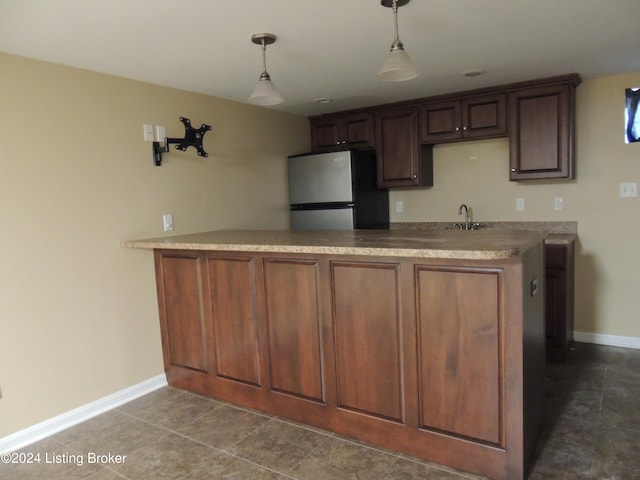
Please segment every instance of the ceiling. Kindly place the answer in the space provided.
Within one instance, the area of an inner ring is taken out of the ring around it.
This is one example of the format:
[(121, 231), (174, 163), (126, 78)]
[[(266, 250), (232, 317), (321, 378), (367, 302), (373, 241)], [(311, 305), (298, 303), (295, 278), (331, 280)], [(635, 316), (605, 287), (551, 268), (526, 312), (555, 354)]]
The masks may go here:
[[(246, 102), (262, 70), (260, 46), (250, 43), (251, 33), (268, 32), (278, 36), (276, 43), (267, 48), (267, 69), (286, 102), (271, 108), (304, 116), (570, 73), (579, 73), (583, 79), (621, 73), (640, 71), (640, 0), (414, 0), (399, 9), (399, 32), (405, 48), (422, 74), (417, 79), (397, 83), (380, 81), (376, 76), (393, 38), (393, 19), (391, 9), (380, 6), (380, 0), (37, 0), (0, 0), (0, 51), (238, 101)], [(487, 71), (483, 76), (467, 77), (462, 73), (472, 70)], [(332, 99), (330, 103), (317, 103), (320, 98)]]

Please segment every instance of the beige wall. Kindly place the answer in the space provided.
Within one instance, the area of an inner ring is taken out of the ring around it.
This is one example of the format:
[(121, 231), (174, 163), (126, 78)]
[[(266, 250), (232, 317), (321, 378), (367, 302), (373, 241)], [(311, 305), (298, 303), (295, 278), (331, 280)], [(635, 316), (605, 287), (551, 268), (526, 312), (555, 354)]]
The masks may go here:
[[(2, 257), (0, 276), (0, 438), (154, 376), (163, 372), (151, 252), (119, 248), (120, 240), (161, 236), (161, 214), (173, 213), (177, 234), (221, 228), (287, 228), (286, 156), (309, 150), (308, 123), (305, 118), (181, 91), (7, 55), (0, 53), (1, 86), (0, 91), (0, 250)], [(205, 122), (214, 127), (203, 139), (208, 158), (197, 157), (194, 149), (165, 155), (162, 167), (153, 166), (150, 143), (143, 142), (142, 123), (165, 125), (169, 137), (183, 137), (184, 129), (177, 117), (189, 117), (196, 127)]]
[[(579, 240), (576, 264), (576, 330), (581, 332), (640, 338), (640, 323), (638, 315), (640, 308), (640, 257), (638, 245), (640, 240), (640, 198), (619, 198), (619, 182), (640, 182), (640, 143), (627, 145), (623, 141), (624, 88), (640, 86), (640, 72), (584, 81), (577, 90), (576, 161), (578, 178), (574, 181), (508, 182), (508, 142), (502, 139), (435, 146), (434, 157), (435, 186), (429, 189), (393, 191), (391, 197), (392, 221), (460, 221), (457, 212), (460, 203), (472, 206), (474, 221), (578, 221)], [(564, 197), (564, 211), (553, 211), (553, 197)], [(526, 211), (514, 211), (517, 196), (525, 199)], [(404, 213), (395, 213), (395, 201), (403, 201)]]

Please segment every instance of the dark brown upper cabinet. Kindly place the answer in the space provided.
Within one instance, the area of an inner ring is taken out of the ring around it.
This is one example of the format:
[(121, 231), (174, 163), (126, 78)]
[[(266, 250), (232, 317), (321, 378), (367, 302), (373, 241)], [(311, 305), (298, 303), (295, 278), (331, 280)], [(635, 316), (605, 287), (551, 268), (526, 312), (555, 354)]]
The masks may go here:
[(543, 179), (574, 179), (574, 173), (574, 134), (575, 82), (568, 81), (564, 83), (545, 85), (521, 89), (511, 92), (509, 102), (510, 134), (510, 181)]
[(470, 97), (447, 101), (428, 102), (420, 105), (421, 142), (431, 144), (456, 141), (467, 139), (493, 138), (507, 135), (507, 97), (505, 93)]
[(515, 181), (549, 179), (574, 179), (574, 168), (575, 90), (581, 80), (577, 73), (560, 76), (382, 105), (310, 117), (312, 151), (318, 152), (352, 148), (361, 150), (376, 149), (378, 164), (378, 184), (379, 188), (433, 186), (433, 165), (432, 148), (433, 144), (509, 136), (510, 180)]
[(432, 146), (421, 145), (419, 137), (419, 115), (417, 106), (404, 106), (406, 107), (387, 108), (381, 109), (376, 115), (376, 143), (378, 187), (382, 188), (416, 186), (433, 186), (433, 180)]
[(373, 113), (356, 113), (350, 114), (325, 115), (310, 118), (312, 150), (317, 152), (320, 151), (328, 151), (340, 149), (371, 149), (375, 147), (374, 132), (374, 117)]

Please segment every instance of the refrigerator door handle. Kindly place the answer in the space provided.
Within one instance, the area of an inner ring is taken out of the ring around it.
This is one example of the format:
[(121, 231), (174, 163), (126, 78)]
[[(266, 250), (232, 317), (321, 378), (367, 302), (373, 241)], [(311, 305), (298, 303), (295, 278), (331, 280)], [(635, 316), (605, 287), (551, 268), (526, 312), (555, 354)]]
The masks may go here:
[(293, 204), (289, 207), (291, 211), (322, 210), (327, 210), (346, 209), (355, 207), (355, 202), (324, 202), (322, 203), (315, 203)]

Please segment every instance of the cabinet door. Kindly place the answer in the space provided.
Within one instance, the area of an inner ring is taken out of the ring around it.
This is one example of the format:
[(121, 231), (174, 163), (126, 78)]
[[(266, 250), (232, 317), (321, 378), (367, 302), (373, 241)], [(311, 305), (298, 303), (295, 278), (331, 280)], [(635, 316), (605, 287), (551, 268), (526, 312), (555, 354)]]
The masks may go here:
[(475, 439), (497, 445), (503, 445), (503, 405), (502, 401), (503, 349), (499, 339), (503, 337), (503, 323), (499, 301), (501, 288), (500, 270), (418, 266), (416, 279), (418, 332), (420, 423), (420, 428), (438, 431)]
[(492, 137), (503, 136), (507, 135), (507, 98), (506, 94), (497, 94), (466, 98), (462, 102), (462, 134), (463, 138), (468, 139), (490, 138)]
[(573, 340), (573, 244), (561, 245), (550, 244), (545, 246), (545, 275), (546, 279), (545, 316), (546, 350), (548, 360), (555, 361), (565, 360)]
[(203, 264), (201, 255), (197, 252), (183, 253), (156, 252), (155, 260), (164, 361), (166, 370), (181, 368), (202, 372), (208, 372), (207, 351), (207, 326), (206, 313), (202, 307), (204, 301), (202, 279)]
[(547, 345), (548, 348), (562, 348), (563, 344), (562, 340), (565, 320), (563, 312), (563, 299), (566, 295), (566, 286), (563, 280), (563, 270), (555, 268), (547, 268), (545, 273), (546, 283), (546, 295), (545, 300), (546, 304), (545, 323), (545, 330)]
[(573, 132), (574, 88), (568, 84), (559, 84), (520, 90), (512, 93), (509, 100), (510, 136), (510, 180), (566, 178), (573, 178)]
[(420, 105), (421, 139), (422, 143), (437, 143), (467, 139), (489, 138), (507, 135), (507, 99), (506, 94), (496, 94), (494, 95), (474, 96), (446, 102), (428, 103)]
[(418, 118), (418, 107), (406, 107), (404, 108), (390, 109), (379, 112), (376, 118), (376, 146), (378, 168), (377, 172), (378, 178), (378, 186), (382, 188), (423, 185), (420, 157), (420, 149)]
[(336, 356), (337, 404), (339, 408), (353, 411), (395, 422), (404, 422), (402, 360), (403, 356), (401, 319), (399, 314), (401, 297), (399, 291), (399, 265), (391, 263), (347, 262), (334, 261), (331, 266), (332, 304)]
[(448, 141), (458, 140), (462, 138), (460, 100), (455, 101), (423, 104), (420, 107), (421, 142), (428, 143), (436, 143)]
[(343, 125), (343, 140), (349, 148), (364, 149), (375, 147), (374, 136), (374, 119), (373, 114), (369, 113), (346, 116), (342, 121)]
[(312, 151), (316, 151), (335, 150), (340, 144), (340, 140), (341, 136), (339, 123), (337, 118), (332, 118), (328, 119), (325, 118), (321, 119), (313, 119), (310, 124), (311, 130)]
[(270, 385), (272, 390), (321, 402), (324, 401), (322, 354), (322, 343), (318, 277), (318, 262), (314, 260), (292, 259), (264, 259), (264, 276), (266, 315), (268, 338)]
[(312, 151), (328, 151), (343, 148), (368, 149), (374, 147), (374, 121), (372, 113), (363, 113), (359, 114), (352, 114), (323, 117), (312, 119), (310, 125), (311, 129)]
[(210, 301), (210, 313), (213, 332), (213, 349), (215, 360), (214, 375), (219, 379), (257, 386), (261, 385), (258, 334), (258, 326), (259, 308), (256, 296), (255, 261), (253, 257), (236, 256), (209, 256), (207, 260), (208, 284), (209, 290), (207, 294)]

